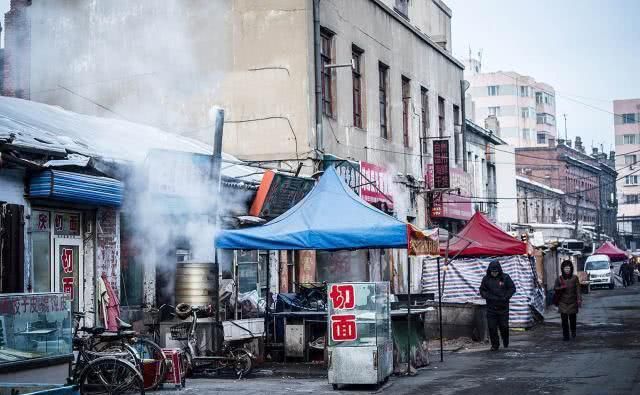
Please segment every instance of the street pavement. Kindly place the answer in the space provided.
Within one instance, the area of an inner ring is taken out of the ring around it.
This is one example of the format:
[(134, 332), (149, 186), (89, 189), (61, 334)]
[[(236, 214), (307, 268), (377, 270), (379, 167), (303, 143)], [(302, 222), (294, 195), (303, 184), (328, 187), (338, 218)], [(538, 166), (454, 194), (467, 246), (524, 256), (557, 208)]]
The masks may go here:
[(393, 377), (380, 389), (369, 387), (346, 387), (334, 392), (324, 376), (292, 377), (277, 370), (263, 369), (253, 376), (242, 380), (201, 378), (188, 380), (182, 394), (221, 394), (225, 393), (248, 394), (323, 393), (329, 394), (386, 393), (397, 395), (406, 394), (522, 394), (640, 394), (640, 284), (625, 289), (596, 290), (584, 296), (584, 305), (578, 316), (578, 338), (574, 341), (566, 342), (562, 340), (559, 316), (556, 312), (549, 313), (544, 324), (525, 332), (512, 332), (510, 348), (491, 353), (486, 344), (445, 354), (445, 361), (440, 363), (438, 350), (432, 350), (430, 366), (419, 370), (412, 377)]

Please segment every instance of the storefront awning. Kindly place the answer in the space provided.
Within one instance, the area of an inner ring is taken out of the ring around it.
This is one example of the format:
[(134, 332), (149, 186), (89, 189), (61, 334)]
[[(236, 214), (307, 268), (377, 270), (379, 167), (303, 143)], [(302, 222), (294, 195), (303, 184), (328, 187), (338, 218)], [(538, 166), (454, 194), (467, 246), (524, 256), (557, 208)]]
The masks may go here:
[(71, 172), (55, 170), (47, 170), (37, 174), (30, 179), (29, 186), (29, 198), (42, 198), (89, 205), (119, 207), (122, 203), (123, 197), (123, 183), (115, 179), (82, 174)]

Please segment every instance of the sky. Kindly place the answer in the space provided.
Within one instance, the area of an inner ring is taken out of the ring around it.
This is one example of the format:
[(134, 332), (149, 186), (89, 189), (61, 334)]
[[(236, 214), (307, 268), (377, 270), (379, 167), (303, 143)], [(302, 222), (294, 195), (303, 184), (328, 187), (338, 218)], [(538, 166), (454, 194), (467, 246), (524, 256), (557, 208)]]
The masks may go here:
[(562, 114), (566, 113), (568, 138), (575, 141), (575, 136), (581, 136), (587, 151), (593, 145), (606, 151), (614, 149), (613, 99), (640, 98), (640, 0), (528, 0), (443, 0), (452, 10), (452, 31), (453, 53), (460, 60), (468, 57), (469, 47), (476, 53), (483, 50), (483, 71), (515, 71), (551, 85), (556, 89), (558, 132), (564, 138), (564, 123)]

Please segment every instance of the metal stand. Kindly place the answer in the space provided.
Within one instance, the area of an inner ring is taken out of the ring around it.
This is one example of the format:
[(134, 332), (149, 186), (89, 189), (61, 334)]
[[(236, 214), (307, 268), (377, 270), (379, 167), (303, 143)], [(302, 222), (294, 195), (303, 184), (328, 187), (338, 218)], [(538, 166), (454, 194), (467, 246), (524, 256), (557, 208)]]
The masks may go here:
[(410, 375), (411, 355), (411, 348), (410, 337), (411, 327), (411, 258), (407, 252), (407, 375)]
[(443, 362), (443, 335), (442, 312), (442, 290), (441, 286), (440, 265), (440, 256), (437, 259), (437, 268), (438, 290), (438, 302), (439, 326), (440, 348), (440, 361)]

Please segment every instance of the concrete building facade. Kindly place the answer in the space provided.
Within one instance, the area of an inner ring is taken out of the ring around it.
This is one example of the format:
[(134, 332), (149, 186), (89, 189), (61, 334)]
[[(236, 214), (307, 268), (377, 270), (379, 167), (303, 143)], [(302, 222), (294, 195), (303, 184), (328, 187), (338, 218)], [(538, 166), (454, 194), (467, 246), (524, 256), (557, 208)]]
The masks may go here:
[(544, 184), (522, 176), (516, 176), (517, 191), (518, 197), (518, 223), (525, 224), (537, 223), (550, 224), (561, 222), (562, 218), (564, 199), (565, 194), (562, 190), (554, 188)]
[(557, 131), (556, 126), (555, 92), (552, 86), (541, 82), (537, 82), (533, 77), (522, 75), (512, 71), (482, 72), (481, 60), (470, 56), (466, 63), (465, 79), (471, 83), (468, 93), (471, 97), (473, 109), (470, 116), (476, 124), (484, 124), (485, 119), (490, 116), (495, 116), (500, 121), (500, 137), (508, 143), (517, 147), (545, 146), (549, 138), (556, 138)]
[(640, 99), (631, 99), (627, 100), (617, 100), (613, 102), (616, 151), (618, 155), (614, 164), (619, 174), (617, 186), (618, 194), (617, 198), (619, 206), (618, 215), (618, 231), (625, 243), (626, 247), (634, 250), (640, 248), (640, 168), (636, 164), (640, 155)]
[(481, 127), (467, 119), (465, 132), (467, 156), (467, 171), (473, 178), (473, 188), (472, 195), (476, 201), (474, 204), (474, 211), (481, 211), (494, 221), (497, 221), (498, 197), (497, 193), (496, 160), (496, 146), (500, 146), (506, 143), (491, 131)]

